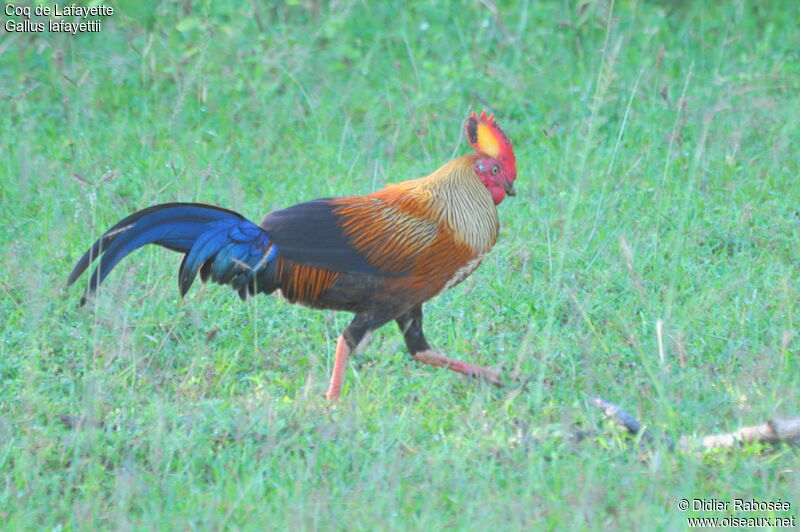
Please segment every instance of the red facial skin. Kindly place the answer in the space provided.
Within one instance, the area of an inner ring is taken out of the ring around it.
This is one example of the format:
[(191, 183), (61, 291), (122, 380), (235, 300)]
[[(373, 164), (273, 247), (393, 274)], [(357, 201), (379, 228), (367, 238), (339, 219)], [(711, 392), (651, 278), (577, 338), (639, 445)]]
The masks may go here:
[(510, 177), (504, 170), (503, 165), (496, 159), (489, 157), (481, 157), (475, 162), (474, 167), (475, 172), (479, 179), (487, 188), (491, 195), (495, 205), (499, 205), (504, 199), (506, 195), (512, 196), (516, 195), (513, 185), (514, 177)]

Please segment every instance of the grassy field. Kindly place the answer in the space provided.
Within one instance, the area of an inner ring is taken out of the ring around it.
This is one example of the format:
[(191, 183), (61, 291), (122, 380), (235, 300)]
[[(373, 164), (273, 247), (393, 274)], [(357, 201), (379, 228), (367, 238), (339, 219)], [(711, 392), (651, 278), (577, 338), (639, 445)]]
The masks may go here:
[[(596, 394), (620, 404), (669, 436), (721, 432), (800, 412), (800, 219), (798, 145), (800, 126), (800, 10), (791, 2), (768, 4), (738, 0), (711, 7), (700, 1), (547, 2), (439, 4), (294, 1), (284, 6), (242, 2), (120, 2), (97, 34), (0, 34), (0, 267), (0, 519), (8, 529), (536, 530), (685, 529), (690, 515), (726, 517), (730, 512), (679, 512), (679, 498), (789, 500), (792, 512), (757, 516), (800, 515), (798, 452), (786, 447), (709, 453), (638, 449), (589, 404)], [(464, 283), (426, 305), (428, 338), (445, 354), (504, 370), (525, 383), (498, 390), (411, 361), (395, 326), (386, 326), (350, 367), (343, 399), (335, 408), (323, 399), (335, 342), (350, 316), (298, 308), (265, 296), (245, 304), (226, 288), (198, 285), (181, 301), (175, 284), (180, 257), (155, 247), (142, 250), (121, 264), (87, 308), (76, 307), (82, 287), (64, 288), (69, 270), (95, 237), (124, 215), (159, 202), (198, 201), (234, 208), (256, 222), (268, 211), (316, 197), (366, 193), (386, 184), (426, 174), (467, 148), (461, 125), (470, 110), (493, 110), (516, 146), (519, 195), (501, 205), (501, 239), (483, 266)], [(78, 430), (65, 425), (64, 414), (89, 421)], [(577, 444), (571, 436), (576, 428), (596, 434)]]

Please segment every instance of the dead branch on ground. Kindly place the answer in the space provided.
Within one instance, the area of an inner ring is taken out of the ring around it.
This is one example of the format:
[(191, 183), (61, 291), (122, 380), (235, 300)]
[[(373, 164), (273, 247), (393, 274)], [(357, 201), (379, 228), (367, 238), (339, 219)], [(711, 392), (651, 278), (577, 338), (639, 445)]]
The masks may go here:
[[(800, 416), (791, 418), (773, 418), (760, 425), (743, 427), (733, 432), (700, 437), (688, 436), (681, 437), (679, 441), (679, 447), (683, 449), (691, 449), (698, 448), (702, 450), (719, 449), (732, 449), (748, 443), (756, 443), (800, 445)], [(595, 397), (590, 402), (618, 425), (634, 436), (641, 436), (641, 440), (653, 444), (657, 439), (653, 434), (643, 423), (619, 406), (599, 397)], [(674, 446), (671, 439), (664, 435), (662, 439), (671, 450)]]

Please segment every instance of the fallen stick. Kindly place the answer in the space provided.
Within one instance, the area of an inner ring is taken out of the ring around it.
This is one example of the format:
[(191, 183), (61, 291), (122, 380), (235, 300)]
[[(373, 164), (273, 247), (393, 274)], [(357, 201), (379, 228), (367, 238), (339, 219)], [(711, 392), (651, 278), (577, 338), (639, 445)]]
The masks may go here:
[[(680, 448), (692, 448), (699, 447), (705, 450), (722, 448), (731, 449), (746, 443), (768, 443), (772, 444), (785, 443), (792, 445), (800, 445), (800, 417), (792, 418), (774, 418), (760, 425), (743, 427), (733, 432), (702, 437), (698, 438), (689, 436), (680, 437)], [(641, 435), (642, 440), (652, 443), (656, 440), (655, 436), (637, 419), (619, 406), (596, 396), (590, 402), (616, 423), (632, 435)], [(672, 440), (665, 435), (662, 440), (672, 449)]]
[(591, 399), (592, 404), (598, 408), (608, 417), (631, 434), (636, 436), (641, 434), (641, 438), (649, 443), (653, 443), (656, 438), (643, 424), (621, 407), (599, 397)]
[[(796, 445), (800, 444), (800, 417), (786, 419), (780, 418), (774, 418), (760, 425), (744, 427), (730, 433), (705, 436), (700, 439), (700, 445), (703, 449), (732, 448), (748, 443), (784, 443)], [(681, 447), (690, 447), (698, 442), (692, 438), (684, 436), (681, 440)]]

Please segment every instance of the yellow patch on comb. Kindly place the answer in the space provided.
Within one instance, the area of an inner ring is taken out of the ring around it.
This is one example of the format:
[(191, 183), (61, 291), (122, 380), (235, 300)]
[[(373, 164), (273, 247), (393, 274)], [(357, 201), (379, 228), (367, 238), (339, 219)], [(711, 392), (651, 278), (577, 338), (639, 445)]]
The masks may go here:
[(485, 110), (479, 116), (474, 112), (468, 117), (465, 127), (467, 139), (475, 150), (501, 162), (506, 176), (512, 181), (516, 178), (516, 162), (511, 142), (495, 121), (493, 113), (487, 117)]
[(496, 130), (493, 128), (486, 122), (482, 121), (478, 123), (477, 130), (477, 145), (480, 151), (488, 155), (493, 158), (497, 158), (499, 155), (499, 143), (496, 134)]

